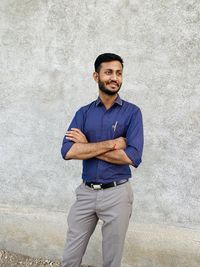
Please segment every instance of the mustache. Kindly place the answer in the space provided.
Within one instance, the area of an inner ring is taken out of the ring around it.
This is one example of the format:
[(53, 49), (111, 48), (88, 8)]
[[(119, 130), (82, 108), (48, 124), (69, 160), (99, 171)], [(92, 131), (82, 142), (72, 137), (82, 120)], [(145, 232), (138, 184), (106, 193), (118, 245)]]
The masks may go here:
[(112, 84), (113, 83), (119, 86), (119, 83), (115, 81), (112, 80), (108, 82), (108, 84)]

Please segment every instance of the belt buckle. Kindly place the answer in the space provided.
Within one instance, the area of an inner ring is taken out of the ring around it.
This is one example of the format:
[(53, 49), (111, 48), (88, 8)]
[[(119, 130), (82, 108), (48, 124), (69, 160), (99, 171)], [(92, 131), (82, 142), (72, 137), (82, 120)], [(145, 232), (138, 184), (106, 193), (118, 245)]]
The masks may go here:
[(92, 188), (95, 190), (99, 190), (102, 189), (101, 184), (92, 184)]

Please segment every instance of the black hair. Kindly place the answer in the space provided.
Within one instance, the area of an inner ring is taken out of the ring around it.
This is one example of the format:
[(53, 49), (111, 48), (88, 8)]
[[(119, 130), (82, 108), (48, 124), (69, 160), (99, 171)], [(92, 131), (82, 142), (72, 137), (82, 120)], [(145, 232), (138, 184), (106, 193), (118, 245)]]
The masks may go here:
[(105, 53), (100, 55), (96, 58), (94, 65), (96, 73), (97, 72), (99, 72), (101, 63), (106, 62), (115, 61), (119, 61), (121, 64), (123, 69), (123, 59), (118, 55), (111, 53)]

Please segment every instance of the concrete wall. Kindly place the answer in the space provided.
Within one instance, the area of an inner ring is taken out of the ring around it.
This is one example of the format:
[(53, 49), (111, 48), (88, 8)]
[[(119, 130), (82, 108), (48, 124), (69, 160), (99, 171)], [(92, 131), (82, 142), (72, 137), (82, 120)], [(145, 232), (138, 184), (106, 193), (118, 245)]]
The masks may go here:
[[(200, 166), (199, 162), (200, 150), (200, 92), (199, 88), (200, 78), (200, 6), (199, 0), (150, 0), (146, 1), (132, 0), (95, 1), (39, 0), (1, 0), (0, 5), (0, 132), (1, 139), (0, 150), (1, 155), (0, 174), (1, 193), (0, 198), (0, 247), (6, 249), (31, 255), (54, 258), (61, 258), (66, 231), (66, 217), (70, 206), (74, 200), (74, 189), (80, 183), (81, 163), (76, 161), (66, 162), (61, 159), (60, 152), (61, 143), (65, 130), (77, 108), (96, 98), (98, 89), (92, 79), (93, 63), (98, 54), (111, 51), (120, 54), (125, 61), (124, 82), (121, 92), (122, 97), (140, 106), (143, 112), (145, 131), (145, 143), (143, 161), (141, 167), (133, 171), (132, 183), (135, 194), (133, 215), (131, 219), (123, 262), (123, 267), (136, 266), (187, 266), (192, 267), (200, 265), (200, 199)], [(89, 246), (84, 262), (101, 266), (101, 237), (99, 224)]]

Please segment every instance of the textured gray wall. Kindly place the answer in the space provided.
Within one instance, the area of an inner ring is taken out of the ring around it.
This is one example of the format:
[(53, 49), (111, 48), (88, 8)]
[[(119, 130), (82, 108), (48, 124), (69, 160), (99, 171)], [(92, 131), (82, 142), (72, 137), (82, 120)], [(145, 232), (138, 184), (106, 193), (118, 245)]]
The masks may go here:
[[(96, 98), (98, 90), (92, 78), (93, 63), (97, 55), (104, 52), (114, 52), (120, 54), (125, 61), (124, 82), (121, 92), (122, 97), (140, 106), (143, 112), (145, 133), (145, 142), (143, 162), (140, 168), (132, 171), (134, 178), (132, 182), (135, 194), (135, 204), (128, 234), (124, 260), (124, 266), (168, 266), (199, 266), (200, 258), (199, 252), (200, 232), (200, 166), (199, 162), (200, 152), (200, 64), (200, 4), (198, 0), (150, 0), (146, 1), (132, 0), (95, 1), (39, 0), (1, 0), (0, 5), (0, 133), (1, 138), (0, 151), (1, 155), (0, 176), (1, 191), (0, 200), (0, 243), (1, 247), (32, 255), (47, 256), (53, 258), (60, 257), (66, 232), (66, 214), (74, 198), (74, 188), (80, 183), (81, 163), (77, 161), (66, 162), (61, 159), (60, 152), (61, 142), (66, 128), (76, 110)], [(84, 259), (100, 267), (100, 224)]]

